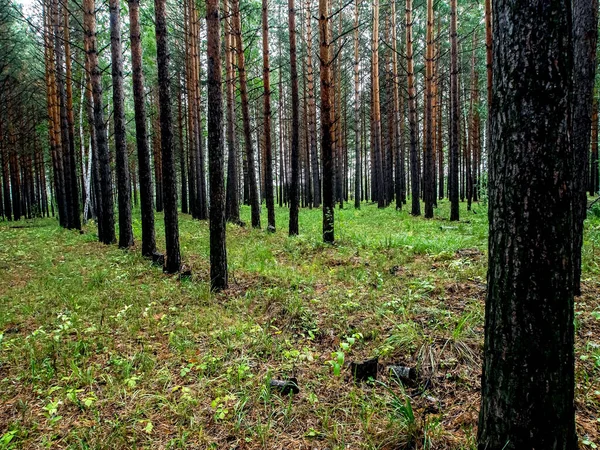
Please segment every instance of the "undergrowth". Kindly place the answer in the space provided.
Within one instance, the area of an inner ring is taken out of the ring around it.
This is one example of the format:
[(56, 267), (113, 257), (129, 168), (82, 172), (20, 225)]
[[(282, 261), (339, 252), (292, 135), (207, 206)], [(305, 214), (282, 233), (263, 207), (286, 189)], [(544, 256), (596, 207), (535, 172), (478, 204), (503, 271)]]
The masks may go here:
[[(287, 208), (277, 209), (277, 233), (227, 226), (230, 290), (214, 295), (208, 291), (209, 248), (207, 223), (180, 216), (182, 260), (194, 273), (190, 280), (167, 275), (140, 256), (140, 224), (135, 213), (136, 248), (126, 251), (98, 243), (94, 224), (87, 224), (83, 234), (59, 228), (54, 219), (0, 224), (0, 449), (35, 448), (107, 449), (144, 448), (427, 449), (475, 449), (483, 333), (487, 239), (487, 209), (476, 203), (470, 213), (463, 208), (461, 222), (448, 222), (448, 202), (441, 201), (434, 220), (412, 217), (406, 212), (364, 204), (359, 211), (349, 206), (335, 211), (336, 244), (332, 247), (321, 242), (321, 210), (300, 210), (300, 237), (287, 237)], [(577, 300), (577, 420), (582, 448), (600, 445), (598, 433), (600, 406), (599, 284), (600, 218), (592, 215), (587, 223), (584, 256), (584, 295)], [(381, 367), (376, 380), (354, 383), (347, 364), (378, 356)], [(270, 379), (297, 378), (300, 393), (287, 396), (270, 389)], [(403, 365), (417, 369), (417, 381), (403, 383), (389, 374), (387, 365)], [(157, 215), (158, 246), (165, 249), (161, 215)], [(242, 219), (249, 223), (249, 208), (242, 208)]]

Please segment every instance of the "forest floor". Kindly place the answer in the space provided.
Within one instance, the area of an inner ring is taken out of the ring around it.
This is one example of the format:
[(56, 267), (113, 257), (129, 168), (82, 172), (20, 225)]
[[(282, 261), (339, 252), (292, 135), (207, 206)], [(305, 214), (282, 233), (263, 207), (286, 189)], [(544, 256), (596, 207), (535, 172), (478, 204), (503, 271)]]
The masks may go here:
[[(227, 225), (230, 290), (214, 295), (208, 290), (209, 252), (207, 223), (180, 216), (182, 260), (194, 273), (190, 280), (167, 275), (139, 255), (140, 224), (135, 222), (136, 248), (128, 252), (98, 243), (93, 224), (86, 226), (83, 234), (61, 229), (53, 219), (0, 224), (0, 449), (21, 448), (126, 449), (135, 448), (264, 449), (474, 449), (480, 396), (480, 371), (482, 354), (487, 241), (487, 209), (476, 203), (471, 213), (462, 205), (462, 221), (455, 224), (441, 218), (448, 216), (448, 204), (442, 200), (433, 220), (412, 217), (405, 211), (379, 210), (373, 205), (336, 210), (336, 246), (321, 244), (321, 210), (300, 210), (300, 237), (287, 238), (287, 209), (278, 209), (276, 234)], [(600, 216), (586, 221), (583, 295), (576, 300), (576, 410), (581, 449), (600, 447)], [(354, 382), (348, 364), (378, 356), (380, 367), (376, 381)], [(417, 380), (403, 384), (385, 370), (391, 363), (417, 368)], [(269, 388), (270, 380), (297, 377), (300, 393), (286, 396)], [(159, 249), (164, 247), (161, 215), (157, 215)], [(249, 211), (245, 206), (241, 215), (249, 224)]]

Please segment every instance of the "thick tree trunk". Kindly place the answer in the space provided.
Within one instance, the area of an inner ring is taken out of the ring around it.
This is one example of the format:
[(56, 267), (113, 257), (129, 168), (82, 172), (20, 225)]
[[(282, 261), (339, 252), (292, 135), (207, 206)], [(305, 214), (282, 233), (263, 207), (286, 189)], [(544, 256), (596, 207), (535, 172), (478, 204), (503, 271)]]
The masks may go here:
[(119, 225), (119, 240), (118, 244), (120, 248), (127, 248), (133, 246), (134, 242), (132, 226), (131, 197), (130, 178), (125, 126), (126, 122), (125, 114), (123, 78), (123, 70), (120, 17), (120, 0), (109, 0), (111, 44), (111, 61), (113, 96), (113, 108), (115, 145), (116, 155), (116, 166), (118, 201)]
[(571, 94), (572, 72), (571, 13), (569, 0), (530, 0), (518, 2), (511, 0), (495, 0), (493, 4), (494, 32), (493, 67), (493, 99), (491, 115), (489, 265), (481, 407), (478, 432), (478, 449), (484, 450), (548, 449), (557, 450), (576, 449), (574, 397), (573, 203), (577, 200), (572, 190), (573, 162), (570, 128), (572, 115)]
[(224, 154), (222, 94), (222, 82), (220, 32), (219, 0), (207, 0), (206, 4), (207, 32), (207, 63), (208, 71), (207, 75), (208, 93), (208, 139), (209, 181), (211, 198), (210, 207), (210, 267), (211, 289), (217, 291), (227, 288), (228, 284), (226, 242), (225, 197), (224, 172)]
[(575, 217), (574, 228), (574, 285), (575, 295), (581, 295), (581, 260), (583, 241), (583, 224), (586, 217), (587, 207), (586, 180), (589, 175), (589, 152), (591, 133), (591, 123), (593, 96), (596, 72), (596, 61), (598, 29), (598, 0), (573, 0), (572, 4), (573, 18), (573, 42), (574, 56), (573, 91), (573, 149), (575, 165), (574, 190), (575, 199), (574, 210)]
[(155, 0), (155, 23), (159, 92), (162, 169), (163, 173), (164, 216), (166, 247), (166, 260), (163, 270), (167, 273), (175, 273), (179, 271), (181, 263), (179, 240), (177, 192), (174, 157), (172, 145), (173, 141), (172, 113), (170, 100), (169, 55), (167, 33), (166, 0)]

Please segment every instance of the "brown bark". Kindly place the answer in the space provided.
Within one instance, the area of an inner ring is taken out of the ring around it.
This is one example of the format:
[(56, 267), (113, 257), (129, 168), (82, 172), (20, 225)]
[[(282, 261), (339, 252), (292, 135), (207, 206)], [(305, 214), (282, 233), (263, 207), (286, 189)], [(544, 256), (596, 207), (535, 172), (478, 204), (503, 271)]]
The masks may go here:
[(77, 181), (77, 165), (75, 155), (75, 144), (73, 98), (72, 86), (73, 82), (70, 43), (68, 0), (64, 0), (63, 11), (63, 18), (65, 62), (66, 107), (69, 144), (68, 148), (69, 170), (69, 175), (70, 183), (68, 187), (71, 207), (70, 218), (71, 227), (75, 229), (81, 229), (81, 224), (79, 198), (79, 189)]
[(331, 66), (332, 62), (331, 47), (331, 33), (328, 0), (319, 0), (319, 29), (320, 51), (320, 72), (321, 122), (321, 155), (322, 159), (323, 181), (322, 191), (323, 195), (323, 240), (327, 243), (334, 243), (334, 204), (332, 180), (333, 176), (332, 131), (332, 83)]
[(317, 153), (316, 111), (314, 79), (314, 72), (312, 58), (312, 28), (311, 24), (312, 18), (311, 14), (312, 0), (306, 0), (306, 30), (307, 38), (306, 45), (307, 57), (306, 55), (307, 77), (308, 101), (307, 109), (308, 133), (310, 152), (312, 187), (313, 185), (313, 203), (315, 207), (321, 206), (321, 182), (319, 170), (319, 165)]

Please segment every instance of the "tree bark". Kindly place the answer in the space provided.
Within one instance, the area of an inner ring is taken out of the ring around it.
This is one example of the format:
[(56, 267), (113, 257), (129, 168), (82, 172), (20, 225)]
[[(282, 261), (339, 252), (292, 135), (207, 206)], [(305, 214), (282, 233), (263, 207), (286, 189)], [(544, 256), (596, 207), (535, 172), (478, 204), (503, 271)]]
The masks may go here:
[(109, 151), (104, 119), (102, 96), (102, 90), (101, 73), (98, 60), (96, 33), (95, 4), (94, 0), (84, 0), (83, 4), (84, 14), (84, 31), (88, 41), (88, 57), (90, 61), (90, 75), (92, 87), (94, 118), (98, 155), (98, 165), (101, 191), (95, 194), (101, 198), (102, 208), (102, 234), (99, 241), (110, 245), (116, 241), (114, 225), (114, 207), (112, 191), (112, 177), (110, 168)]
[(581, 295), (581, 272), (584, 223), (587, 211), (586, 179), (589, 175), (589, 164), (593, 94), (596, 72), (596, 61), (598, 30), (598, 0), (573, 0), (572, 4), (573, 18), (573, 42), (574, 56), (573, 91), (573, 149), (575, 165), (574, 192), (576, 200), (574, 204), (575, 220), (574, 224), (575, 236), (574, 259), (574, 283), (575, 295)]
[(372, 97), (373, 142), (374, 146), (373, 150), (375, 158), (375, 167), (378, 207), (382, 208), (386, 206), (386, 188), (384, 182), (383, 156), (381, 126), (380, 101), (379, 68), (379, 0), (373, 0), (373, 22), (372, 45)]
[(489, 235), (489, 260), (481, 407), (478, 432), (478, 449), (489, 450), (543, 449), (564, 450), (577, 448), (574, 401), (573, 204), (573, 161), (570, 130), (572, 115), (571, 94), (572, 72), (571, 17), (570, 0), (530, 0), (518, 2), (511, 0), (495, 0), (493, 4), (494, 32), (493, 67), (493, 98), (491, 116)]
[(144, 80), (142, 66), (142, 57), (141, 34), (139, 15), (139, 0), (128, 0), (129, 7), (132, 75), (133, 85), (137, 151), (140, 191), (141, 222), (142, 232), (142, 255), (148, 257), (156, 252), (155, 223), (153, 205), (153, 194), (149, 147), (148, 142), (146, 111), (144, 92)]
[(210, 210), (210, 267), (211, 289), (217, 291), (227, 288), (228, 284), (226, 242), (225, 198), (224, 173), (224, 155), (223, 128), (221, 51), (220, 32), (219, 0), (206, 0), (207, 32), (207, 63), (208, 71), (207, 75), (208, 91), (208, 146), (210, 191), (211, 195)]
[(228, 161), (227, 174), (226, 197), (226, 219), (231, 222), (236, 223), (240, 223), (239, 209), (239, 172), (237, 148), (235, 134), (235, 79), (233, 67), (235, 48), (234, 36), (232, 32), (232, 26), (231, 13), (228, 0), (224, 0), (225, 24), (225, 51), (226, 73), (227, 101), (227, 135)]
[(354, 205), (356, 209), (360, 209), (361, 199), (361, 168), (360, 135), (360, 113), (359, 94), (360, 90), (359, 73), (359, 0), (355, 0), (354, 29), (354, 84), (355, 89), (354, 108), (355, 160), (355, 168)]
[(457, 32), (457, 0), (451, 0), (451, 12), (450, 35), (451, 46), (450, 91), (450, 112), (449, 116), (450, 124), (449, 149), (448, 186), (451, 207), (450, 221), (459, 221), (459, 119), (459, 96), (458, 73), (458, 55)]
[(270, 81), (269, 48), (268, 0), (262, 0), (262, 28), (263, 70), (264, 102), (264, 144), (265, 148), (264, 161), (264, 174), (266, 197), (266, 203), (268, 214), (268, 231), (274, 232), (276, 229), (274, 205), (272, 154), (271, 127), (271, 120), (272, 118), (270, 96)]
[(332, 105), (331, 101), (332, 91), (332, 85), (331, 66), (332, 62), (331, 47), (331, 33), (328, 0), (319, 0), (319, 28), (320, 50), (320, 86), (321, 108), (321, 153), (323, 174), (322, 178), (323, 210), (323, 242), (334, 243), (334, 209), (333, 186), (332, 121)]
[(413, 41), (412, 24), (413, 26), (412, 13), (412, 0), (406, 0), (406, 46), (407, 68), (408, 94), (409, 119), (410, 135), (410, 155), (411, 195), (412, 199), (411, 214), (417, 216), (421, 214), (420, 205), (420, 180), (418, 164), (418, 130), (416, 104), (416, 92), (414, 76)]
[(289, 23), (290, 57), (291, 91), (292, 97), (292, 119), (291, 162), (290, 210), (289, 235), (291, 236), (298, 235), (299, 231), (298, 221), (299, 205), (299, 103), (298, 80), (296, 51), (295, 10), (294, 0), (288, 0), (289, 14)]
[(424, 188), (425, 218), (433, 218), (433, 206), (435, 198), (434, 165), (434, 140), (433, 105), (434, 101), (433, 72), (433, 53), (434, 49), (433, 30), (433, 0), (427, 0), (426, 62), (425, 115), (425, 159), (423, 163), (424, 169)]
[(260, 210), (258, 186), (255, 163), (255, 156), (252, 142), (247, 84), (247, 77), (246, 73), (244, 51), (242, 41), (241, 27), (239, 5), (239, 0), (232, 0), (234, 29), (236, 41), (241, 103), (242, 110), (244, 134), (248, 169), (249, 193), (249, 197), (251, 208), (251, 215), (252, 227), (257, 228), (261, 228), (260, 217)]
[(159, 92), (160, 117), (161, 149), (163, 177), (164, 213), (166, 248), (166, 260), (163, 270), (167, 273), (175, 273), (179, 271), (181, 263), (179, 240), (177, 193), (174, 158), (172, 144), (173, 138), (172, 115), (170, 100), (169, 57), (166, 19), (166, 0), (155, 0), (155, 23)]
[(125, 114), (123, 78), (123, 70), (120, 17), (120, 0), (109, 0), (111, 45), (111, 61), (113, 96), (113, 108), (116, 161), (119, 226), (119, 239), (118, 244), (120, 248), (127, 248), (133, 246), (134, 242), (132, 224), (130, 178), (125, 126), (126, 122)]
[(69, 177), (70, 180), (69, 191), (71, 206), (70, 216), (71, 228), (81, 230), (81, 224), (79, 198), (79, 190), (77, 180), (77, 165), (75, 155), (75, 144), (73, 98), (72, 86), (73, 82), (71, 57), (69, 19), (68, 0), (64, 0), (63, 11), (63, 29), (65, 56), (66, 108), (68, 129), (69, 145), (68, 150), (69, 168), (70, 172)]
[(599, 183), (599, 174), (598, 167), (599, 169), (598, 158), (598, 133), (599, 129), (598, 122), (598, 99), (594, 98), (592, 119), (591, 156), (590, 183), (590, 195), (595, 195), (598, 193)]

